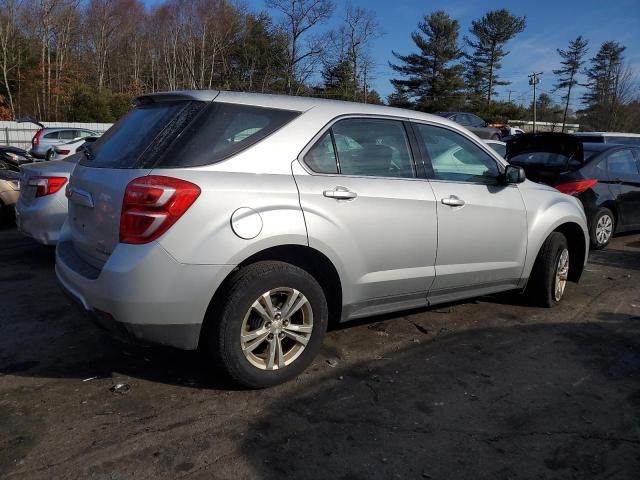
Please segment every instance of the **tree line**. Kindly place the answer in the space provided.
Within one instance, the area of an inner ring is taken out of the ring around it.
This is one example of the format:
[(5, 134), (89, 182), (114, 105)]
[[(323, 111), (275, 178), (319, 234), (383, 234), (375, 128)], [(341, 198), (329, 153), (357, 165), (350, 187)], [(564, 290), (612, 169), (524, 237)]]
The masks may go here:
[[(112, 121), (128, 110), (130, 97), (146, 92), (182, 89), (220, 89), (276, 93), (319, 95), (357, 101), (380, 102), (379, 96), (368, 88), (372, 78), (371, 41), (381, 34), (374, 12), (346, 3), (340, 11), (331, 0), (266, 0), (267, 11), (255, 12), (237, 2), (226, 0), (165, 0), (149, 9), (139, 0), (0, 0), (0, 118), (6, 119), (29, 115), (41, 120)], [(340, 17), (339, 25), (330, 30), (322, 26), (333, 16)]]
[[(526, 106), (509, 101), (495, 101), (496, 87), (511, 84), (500, 76), (503, 59), (508, 55), (507, 44), (526, 28), (526, 17), (515, 16), (505, 9), (488, 12), (479, 19), (472, 22), (467, 36), (460, 42), (460, 23), (441, 10), (424, 16), (411, 36), (418, 51), (405, 55), (393, 51), (397, 62), (389, 65), (399, 76), (391, 81), (395, 91), (389, 98), (390, 104), (429, 112), (467, 110), (492, 120), (529, 119), (533, 105)], [(587, 61), (589, 42), (580, 35), (564, 49), (557, 49), (559, 67), (553, 71), (555, 82), (550, 93), (561, 94), (561, 104), (556, 104), (549, 93), (543, 91), (535, 101), (539, 120), (562, 123), (562, 130), (568, 121), (580, 123), (582, 129), (640, 131), (640, 106), (637, 79), (634, 73), (624, 61), (626, 47), (614, 41), (604, 41), (592, 58)], [(583, 92), (579, 99), (574, 98), (578, 86)], [(582, 108), (571, 108), (572, 101), (581, 103)], [(518, 52), (520, 56), (528, 52)]]
[[(146, 92), (182, 89), (220, 89), (317, 96), (370, 103), (384, 103), (377, 92), (370, 87), (377, 70), (372, 49), (373, 41), (384, 34), (374, 12), (347, 2), (337, 4), (332, 0), (265, 0), (266, 10), (257, 12), (233, 0), (165, 0), (148, 9), (140, 0), (0, 0), (0, 120), (32, 115), (40, 120), (113, 121), (128, 110), (131, 97)], [(426, 111), (463, 109), (477, 113), (488, 119), (528, 118), (530, 107), (496, 99), (497, 88), (510, 84), (501, 75), (502, 62), (508, 54), (507, 44), (526, 28), (526, 19), (503, 9), (489, 12), (471, 23), (467, 34), (460, 40), (460, 23), (441, 10), (424, 16), (411, 36), (417, 51), (405, 54), (393, 52), (396, 61), (389, 66), (397, 75), (391, 82), (394, 90), (385, 103)], [(537, 108), (541, 119), (576, 120), (594, 129), (638, 129), (638, 97), (634, 74), (624, 63), (625, 47), (613, 41), (604, 43), (587, 63), (588, 42), (579, 36), (564, 50), (558, 49), (558, 68), (553, 93), (561, 92), (563, 104), (557, 106), (548, 94), (541, 94)], [(578, 101), (585, 105), (580, 112), (570, 106)], [(576, 90), (586, 92), (581, 99), (574, 98)]]

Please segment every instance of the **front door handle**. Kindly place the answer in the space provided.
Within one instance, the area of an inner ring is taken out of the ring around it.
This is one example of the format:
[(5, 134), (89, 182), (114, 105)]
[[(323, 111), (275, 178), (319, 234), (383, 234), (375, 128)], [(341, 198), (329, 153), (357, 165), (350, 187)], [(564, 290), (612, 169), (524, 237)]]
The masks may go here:
[(357, 193), (351, 191), (345, 187), (338, 186), (331, 190), (326, 190), (322, 193), (325, 197), (340, 200), (348, 200), (357, 198)]
[(449, 197), (441, 199), (442, 204), (454, 207), (462, 206), (465, 205), (465, 201), (461, 199), (456, 196), (453, 195)]

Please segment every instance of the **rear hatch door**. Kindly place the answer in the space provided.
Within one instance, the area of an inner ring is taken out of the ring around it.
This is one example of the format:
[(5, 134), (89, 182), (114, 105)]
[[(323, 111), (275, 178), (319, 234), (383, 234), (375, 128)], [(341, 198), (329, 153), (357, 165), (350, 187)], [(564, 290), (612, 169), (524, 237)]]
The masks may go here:
[(203, 107), (205, 102), (167, 96), (156, 99), (145, 97), (146, 101), (140, 104), (119, 121), (94, 143), (84, 150), (82, 159), (73, 171), (67, 193), (69, 200), (69, 223), (73, 245), (77, 253), (87, 262), (97, 268), (101, 268), (107, 260), (119, 242), (120, 214), (125, 190), (129, 182), (150, 173), (155, 159), (164, 151)]
[(531, 180), (549, 184), (554, 184), (562, 175), (580, 168), (585, 162), (583, 143), (579, 137), (569, 134), (545, 133), (524, 134), (512, 137), (506, 140), (507, 147), (505, 157), (510, 163), (524, 168), (527, 176)]

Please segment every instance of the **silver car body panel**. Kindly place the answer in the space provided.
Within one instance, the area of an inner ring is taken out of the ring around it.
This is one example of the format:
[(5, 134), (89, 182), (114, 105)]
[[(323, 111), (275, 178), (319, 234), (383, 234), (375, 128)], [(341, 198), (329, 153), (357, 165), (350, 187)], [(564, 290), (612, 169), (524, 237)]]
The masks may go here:
[(67, 217), (67, 200), (64, 187), (52, 194), (42, 197), (35, 197), (36, 188), (28, 185), (29, 178), (36, 176), (53, 176), (69, 178), (75, 166), (75, 161), (62, 161), (40, 162), (21, 166), (21, 194), (16, 205), (16, 223), (18, 228), (24, 235), (28, 236), (45, 245), (55, 245), (58, 240), (61, 228)]
[[(337, 118), (365, 116), (428, 123), (454, 130), (476, 144), (504, 168), (508, 163), (467, 129), (440, 117), (395, 108), (300, 97), (203, 91), (150, 95), (139, 101), (185, 98), (279, 108), (304, 112), (284, 127), (231, 158), (210, 165), (188, 168), (163, 168), (140, 170), (95, 168), (79, 165), (71, 176), (70, 186), (91, 196), (93, 208), (70, 200), (69, 217), (60, 241), (72, 246), (79, 259), (95, 271), (95, 278), (87, 279), (59, 245), (56, 270), (62, 285), (88, 309), (108, 312), (119, 322), (129, 325), (201, 325), (209, 302), (228, 274), (250, 257), (272, 247), (295, 245), (314, 249), (330, 260), (338, 273), (342, 288), (342, 320), (525, 287), (539, 249), (549, 234), (562, 223), (573, 222), (581, 227), (588, 250), (586, 219), (578, 200), (529, 181), (517, 185), (497, 186), (428, 180), (316, 174), (303, 164), (304, 153)], [(150, 174), (165, 175), (197, 183), (202, 193), (185, 214), (156, 241), (141, 246), (118, 243), (120, 211), (125, 187), (132, 179)], [(235, 233), (232, 223), (233, 214), (240, 209), (251, 212), (260, 232), (248, 240)], [(194, 333), (191, 343), (154, 336), (153, 340), (186, 348), (196, 348), (198, 340)], [(339, 187), (355, 192), (358, 197), (345, 200), (323, 195)], [(442, 199), (454, 196), (464, 200), (463, 207), (442, 204)]]

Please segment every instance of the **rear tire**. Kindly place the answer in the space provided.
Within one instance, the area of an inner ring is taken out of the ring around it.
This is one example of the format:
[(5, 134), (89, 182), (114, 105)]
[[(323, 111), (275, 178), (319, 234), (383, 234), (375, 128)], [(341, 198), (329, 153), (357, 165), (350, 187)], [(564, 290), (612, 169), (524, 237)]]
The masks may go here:
[(554, 306), (560, 302), (564, 294), (569, 272), (570, 258), (570, 252), (568, 248), (568, 244), (565, 236), (558, 232), (553, 232), (544, 242), (537, 257), (530, 277), (528, 283), (526, 293), (534, 304), (540, 306), (549, 308)]
[(604, 249), (610, 241), (615, 231), (615, 218), (613, 212), (606, 208), (601, 208), (596, 213), (594, 217), (589, 230), (591, 245), (593, 249)]
[(45, 161), (51, 161), (52, 158), (54, 154), (53, 150), (48, 150), (45, 155)]
[(256, 263), (242, 268), (232, 275), (222, 293), (222, 304), (208, 314), (203, 340), (209, 355), (220, 369), (238, 383), (248, 388), (261, 388), (283, 383), (299, 375), (312, 361), (319, 351), (327, 328), (328, 314), (327, 302), (321, 287), (309, 273), (293, 265), (276, 261), (265, 261)]
[(492, 141), (493, 140), (499, 141), (501, 139), (500, 135), (496, 134), (493, 134), (491, 137)]

